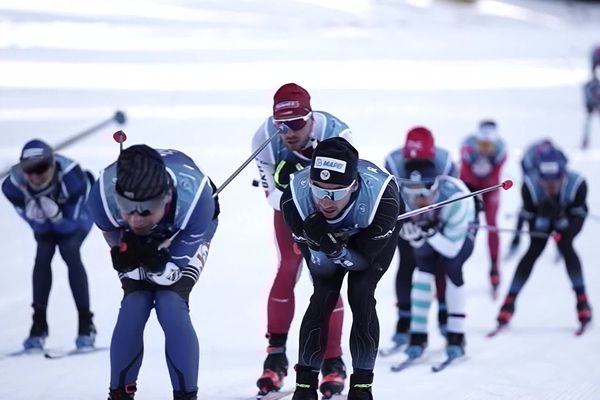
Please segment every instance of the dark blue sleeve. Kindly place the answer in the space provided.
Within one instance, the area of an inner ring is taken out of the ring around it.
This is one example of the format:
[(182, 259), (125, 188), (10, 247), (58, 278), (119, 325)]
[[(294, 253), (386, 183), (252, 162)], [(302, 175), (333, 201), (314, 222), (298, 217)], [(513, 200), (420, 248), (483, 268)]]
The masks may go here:
[(86, 205), (89, 212), (94, 222), (98, 227), (98, 228), (104, 232), (105, 239), (110, 246), (115, 246), (118, 242), (120, 234), (120, 228), (113, 225), (106, 213), (101, 197), (99, 181), (96, 181), (92, 187)]
[(53, 230), (60, 233), (67, 234), (71, 233), (84, 226), (87, 222), (81, 221), (82, 217), (88, 218), (86, 214), (81, 214), (85, 206), (87, 187), (88, 182), (87, 177), (81, 169), (79, 165), (76, 165), (62, 177), (62, 186), (66, 192), (67, 196), (66, 202), (61, 205), (61, 210), (63, 218), (59, 221), (54, 223)]
[(184, 229), (175, 236), (169, 248), (171, 255), (171, 261), (182, 268), (188, 265), (190, 259), (195, 256), (201, 244), (208, 242), (212, 239), (215, 231), (217, 222), (215, 216), (215, 210), (217, 207), (217, 200), (212, 197), (213, 190), (208, 182), (203, 189), (199, 199), (196, 204), (192, 212)]

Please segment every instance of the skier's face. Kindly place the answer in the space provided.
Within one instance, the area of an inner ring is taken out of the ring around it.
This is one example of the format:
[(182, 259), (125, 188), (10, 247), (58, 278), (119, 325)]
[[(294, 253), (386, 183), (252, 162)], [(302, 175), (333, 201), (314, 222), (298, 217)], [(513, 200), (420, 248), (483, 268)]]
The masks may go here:
[(45, 164), (33, 169), (26, 171), (24, 171), (26, 179), (29, 185), (34, 189), (42, 189), (46, 187), (51, 181), (54, 175), (55, 169), (55, 164)]
[(358, 185), (355, 180), (351, 185), (347, 186), (311, 181), (310, 185), (314, 201), (321, 213), (327, 218), (334, 218), (344, 209), (351, 199), (351, 194), (358, 189)]
[(562, 186), (563, 180), (562, 176), (561, 178), (557, 179), (551, 180), (540, 179), (540, 184), (544, 192), (545, 193), (550, 196), (555, 196), (559, 194)]
[(310, 113), (303, 117), (300, 117), (286, 121), (276, 121), (274, 122), (276, 126), (286, 125), (287, 129), (286, 133), (280, 133), (281, 136), (286, 146), (293, 151), (300, 151), (306, 146), (309, 140), (314, 121), (312, 113)]
[(134, 208), (121, 206), (120, 209), (121, 215), (135, 234), (144, 236), (150, 234), (153, 228), (162, 220), (165, 215), (172, 198), (170, 190), (169, 193), (160, 199), (140, 203)]

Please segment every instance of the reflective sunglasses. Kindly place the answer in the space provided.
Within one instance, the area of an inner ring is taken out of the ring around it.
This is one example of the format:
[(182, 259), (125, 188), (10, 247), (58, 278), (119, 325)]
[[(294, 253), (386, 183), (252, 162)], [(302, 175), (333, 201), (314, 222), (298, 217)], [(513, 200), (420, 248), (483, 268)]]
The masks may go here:
[(400, 180), (401, 192), (410, 198), (419, 197), (427, 197), (431, 195), (435, 181), (425, 181), (417, 182), (409, 180)]
[[(281, 119), (273, 120), (274, 125), (277, 127), (284, 125), (290, 129), (294, 131), (298, 131), (305, 127), (308, 121), (312, 117), (312, 112), (309, 112), (308, 114), (302, 117), (296, 117), (288, 119)], [(284, 134), (288, 132), (282, 132)]]
[(349, 186), (343, 188), (337, 189), (327, 189), (321, 188), (317, 186), (310, 182), (310, 188), (312, 193), (314, 197), (321, 200), (327, 198), (333, 201), (337, 201), (342, 199), (346, 197), (352, 189), (356, 181), (355, 179)]
[(141, 201), (136, 201), (128, 199), (117, 192), (115, 192), (115, 196), (118, 207), (123, 212), (130, 215), (136, 213), (142, 217), (151, 215), (165, 206), (168, 199), (167, 193), (149, 200)]
[(39, 175), (43, 174), (49, 170), (51, 166), (51, 163), (47, 162), (42, 162), (44, 163), (37, 164), (33, 166), (29, 167), (23, 168), (23, 172), (26, 174), (34, 174)]

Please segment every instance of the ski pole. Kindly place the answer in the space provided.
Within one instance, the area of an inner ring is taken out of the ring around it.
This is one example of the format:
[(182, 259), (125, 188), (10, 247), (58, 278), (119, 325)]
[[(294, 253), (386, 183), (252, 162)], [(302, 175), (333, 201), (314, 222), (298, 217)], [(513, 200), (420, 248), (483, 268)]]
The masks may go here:
[(120, 125), (125, 124), (126, 120), (126, 115), (121, 111), (116, 111), (113, 116), (83, 131), (74, 135), (67, 139), (61, 142), (54, 146), (54, 150), (58, 151), (71, 145), (76, 142), (101, 129), (109, 125), (114, 122)]
[(504, 182), (467, 194), (463, 195), (459, 197), (449, 199), (410, 211), (402, 214), (398, 216), (397, 220), (403, 220), (430, 211), (440, 208), (446, 205), (482, 194), (501, 188), (504, 190), (510, 189), (513, 185), (513, 180), (505, 180)]
[[(123, 111), (117, 111), (114, 115), (107, 119), (81, 132), (75, 134), (71, 136), (65, 140), (53, 146), (54, 151), (58, 151), (63, 149), (71, 145), (97, 131), (105, 127), (114, 122), (118, 123), (120, 126), (126, 122), (126, 117)], [(0, 179), (10, 173), (10, 167), (0, 173)]]
[(260, 152), (276, 138), (279, 134), (283, 134), (287, 133), (288, 127), (283, 123), (274, 134), (270, 137), (253, 153), (242, 163), (240, 167), (234, 171), (216, 191), (213, 195), (213, 199), (215, 197), (246, 167)]
[(542, 238), (546, 238), (551, 237), (554, 241), (558, 242), (561, 238), (561, 234), (555, 231), (551, 232), (530, 231), (526, 230), (520, 230), (508, 228), (502, 228), (494, 226), (486, 225), (470, 224), (470, 227), (474, 227), (479, 229), (483, 229), (494, 232), (505, 232), (522, 235), (530, 235), (531, 237)]

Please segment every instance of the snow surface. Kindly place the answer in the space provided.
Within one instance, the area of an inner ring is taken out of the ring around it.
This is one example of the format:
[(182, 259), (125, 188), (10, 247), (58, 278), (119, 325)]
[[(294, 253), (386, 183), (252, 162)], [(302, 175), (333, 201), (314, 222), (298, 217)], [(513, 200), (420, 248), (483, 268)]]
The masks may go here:
[[(495, 118), (511, 150), (503, 177), (520, 180), (518, 163), (522, 147), (545, 135), (567, 149), (572, 168), (582, 172), (590, 180), (589, 203), (592, 214), (575, 244), (583, 263), (591, 305), (600, 307), (600, 273), (596, 238), (600, 235), (600, 193), (594, 179), (600, 160), (600, 120), (594, 120), (591, 150), (578, 151), (584, 114), (580, 87), (588, 77), (591, 46), (600, 42), (600, 7), (591, 3), (528, 0), (460, 2), (425, 0), (171, 0), (92, 0), (82, 1), (2, 0), (0, 7), (0, 168), (14, 163), (25, 140), (38, 136), (54, 144), (122, 109), (128, 114), (128, 144), (145, 143), (157, 147), (182, 149), (192, 157), (219, 184), (250, 154), (250, 137), (270, 111), (273, 91), (288, 80), (300, 83), (312, 93), (313, 108), (327, 110), (352, 126), (362, 157), (381, 164), (384, 156), (403, 142), (406, 129), (420, 123), (432, 128), (438, 144), (456, 152), (461, 139), (484, 117)], [(465, 269), (468, 298), (467, 339), (468, 361), (433, 375), (428, 365), (443, 357), (444, 342), (432, 325), (428, 361), (396, 375), (388, 369), (403, 356), (377, 359), (374, 399), (600, 399), (600, 336), (595, 328), (576, 339), (575, 301), (562, 263), (554, 263), (555, 247), (548, 246), (520, 297), (511, 330), (491, 340), (484, 336), (494, 325), (499, 303), (489, 299), (487, 275), (489, 264), (483, 232)], [(192, 316), (201, 342), (200, 399), (239, 399), (253, 395), (265, 352), (266, 298), (276, 269), (270, 210), (260, 191), (249, 184), (258, 173), (252, 164), (221, 194), (222, 214), (206, 268), (191, 297)], [(58, 360), (29, 357), (0, 359), (0, 399), (105, 399), (109, 380), (109, 353), (100, 353)], [(0, 203), (2, 258), (0, 286), (0, 353), (18, 350), (30, 326), (31, 276), (35, 245), (30, 231), (3, 197)], [(94, 228), (82, 250), (89, 277), (99, 345), (109, 345), (122, 293), (101, 234)], [(50, 348), (70, 348), (76, 333), (76, 315), (63, 261), (56, 255), (53, 268), (54, 282), (49, 305)], [(138, 384), (138, 398), (147, 400), (172, 398), (164, 356), (164, 337), (152, 314), (145, 336), (145, 357)], [(62, 152), (96, 172), (116, 158), (118, 150), (111, 138), (112, 126)], [(396, 320), (394, 282), (396, 259), (377, 289), (382, 345), (388, 345)], [(312, 287), (305, 270), (296, 288), (296, 314), (288, 344), (290, 363), (296, 362), (298, 328)], [(518, 188), (503, 193), (499, 225), (511, 228), (519, 205)], [(517, 263), (513, 260), (502, 264), (503, 295)], [(351, 363), (347, 344), (351, 313), (347, 310), (343, 340), (347, 365)], [(293, 372), (286, 382), (287, 389), (293, 387)]]

